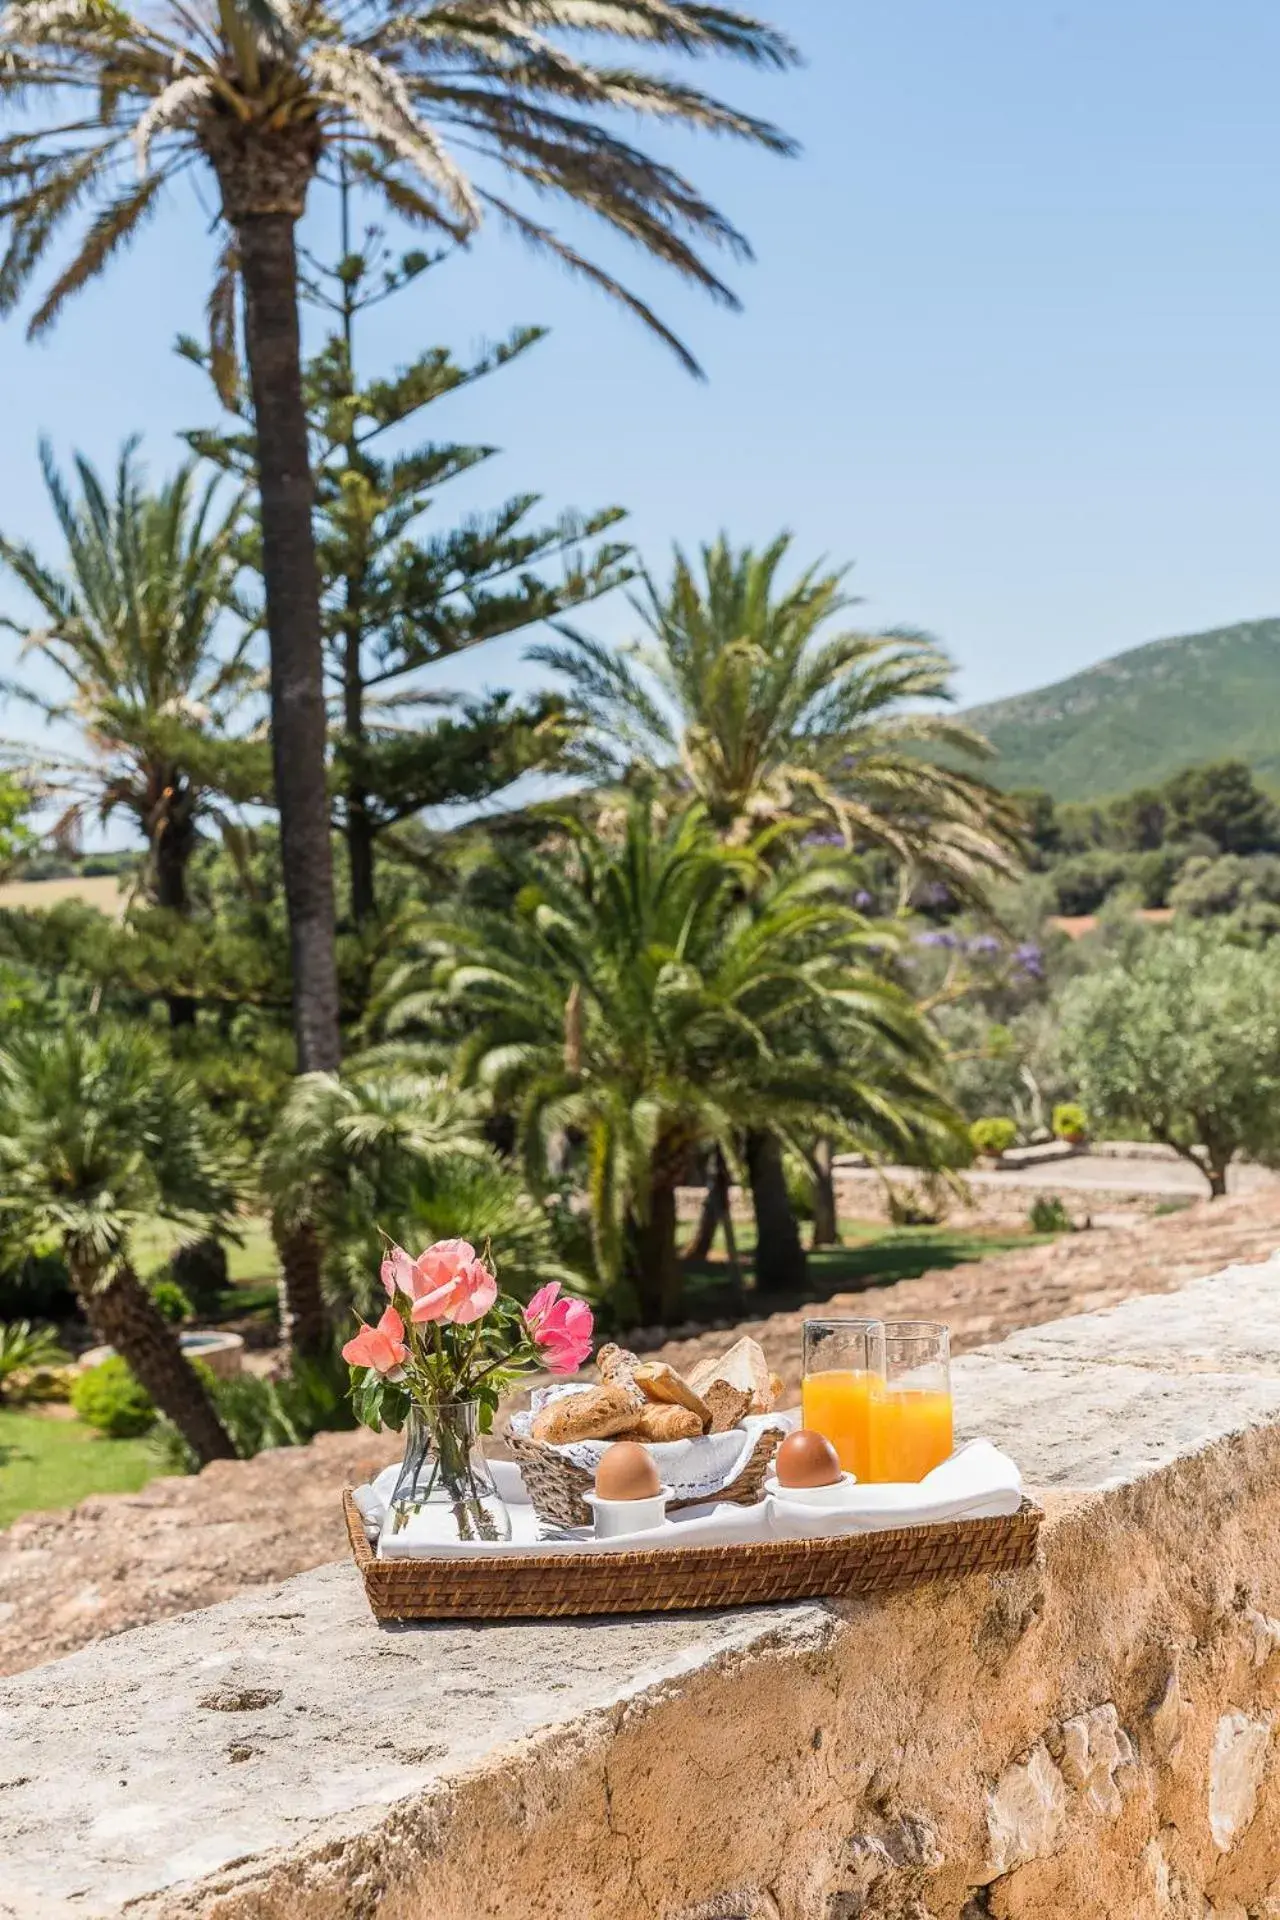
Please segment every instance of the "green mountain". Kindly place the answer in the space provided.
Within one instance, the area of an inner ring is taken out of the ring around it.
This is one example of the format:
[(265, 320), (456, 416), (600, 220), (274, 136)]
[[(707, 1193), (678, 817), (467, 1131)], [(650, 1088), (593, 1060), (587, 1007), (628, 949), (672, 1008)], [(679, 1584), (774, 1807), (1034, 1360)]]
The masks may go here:
[(993, 742), (999, 757), (989, 771), (1005, 789), (1044, 787), (1060, 800), (1102, 799), (1164, 780), (1186, 765), (1231, 757), (1246, 760), (1267, 786), (1280, 792), (1280, 619), (1267, 619), (1145, 644), (1044, 689), (973, 708), (963, 717)]

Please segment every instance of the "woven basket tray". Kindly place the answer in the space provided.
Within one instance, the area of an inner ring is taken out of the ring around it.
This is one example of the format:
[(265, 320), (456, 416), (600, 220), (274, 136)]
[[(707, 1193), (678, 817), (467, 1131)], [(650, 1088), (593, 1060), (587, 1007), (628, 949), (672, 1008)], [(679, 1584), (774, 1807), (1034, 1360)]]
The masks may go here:
[(343, 1498), (352, 1551), (374, 1615), (379, 1620), (523, 1618), (693, 1610), (822, 1597), (866, 1597), (922, 1583), (1019, 1568), (1035, 1562), (1041, 1510), (1026, 1499), (1017, 1515), (841, 1537), (611, 1553), (487, 1555), (473, 1559), (378, 1560), (365, 1534), (363, 1522), (348, 1489)]

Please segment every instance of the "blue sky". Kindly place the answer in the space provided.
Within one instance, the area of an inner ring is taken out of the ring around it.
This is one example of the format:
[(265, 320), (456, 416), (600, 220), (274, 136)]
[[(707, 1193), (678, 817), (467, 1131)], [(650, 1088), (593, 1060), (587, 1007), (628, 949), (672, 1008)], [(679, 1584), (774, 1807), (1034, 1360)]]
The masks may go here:
[[(436, 408), (436, 431), (500, 443), (505, 455), (453, 493), (458, 512), (536, 487), (550, 506), (624, 503), (645, 558), (659, 567), (672, 539), (695, 543), (725, 526), (739, 540), (762, 541), (789, 525), (800, 553), (854, 561), (867, 621), (928, 628), (953, 651), (965, 699), (984, 699), (1038, 685), (1147, 638), (1280, 611), (1275, 519), (1280, 428), (1280, 119), (1274, 107), (1280, 11), (1266, 0), (964, 0), (757, 0), (804, 48), (807, 67), (785, 77), (706, 67), (698, 78), (797, 134), (805, 152), (791, 163), (700, 140), (663, 145), (751, 236), (757, 263), (730, 270), (746, 311), (729, 315), (564, 214), (561, 228), (630, 278), (692, 344), (710, 376), (703, 386), (599, 295), (494, 231), (391, 305), (366, 336), (370, 366), (442, 340), (459, 350), (525, 321), (550, 324), (553, 337), (514, 368)], [(140, 429), (155, 469), (176, 458), (172, 434), (211, 417), (201, 378), (169, 351), (176, 332), (201, 328), (212, 242), (186, 186), (164, 216), (105, 281), (79, 297), (47, 344), (27, 346), (17, 323), (0, 324), (0, 528), (44, 543), (50, 531), (35, 464), (38, 433), (108, 463), (124, 434)], [(524, 682), (517, 641), (469, 657), (472, 684)], [(598, 609), (597, 630), (621, 638), (630, 624), (623, 605)], [(333, 208), (319, 200), (309, 221), (312, 244), (327, 247)]]

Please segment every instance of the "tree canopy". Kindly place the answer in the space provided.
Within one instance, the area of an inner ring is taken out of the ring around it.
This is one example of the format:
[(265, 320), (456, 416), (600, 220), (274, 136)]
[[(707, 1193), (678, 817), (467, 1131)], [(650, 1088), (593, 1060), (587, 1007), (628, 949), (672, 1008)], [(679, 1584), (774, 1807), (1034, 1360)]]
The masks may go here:
[(1062, 1048), (1088, 1110), (1095, 1120), (1136, 1126), (1200, 1166), (1214, 1195), (1224, 1192), (1227, 1166), (1241, 1152), (1266, 1161), (1280, 1155), (1280, 962), (1272, 954), (1235, 946), (1210, 932), (1167, 932), (1139, 944), (1130, 956), (1072, 983), (1062, 1003)]

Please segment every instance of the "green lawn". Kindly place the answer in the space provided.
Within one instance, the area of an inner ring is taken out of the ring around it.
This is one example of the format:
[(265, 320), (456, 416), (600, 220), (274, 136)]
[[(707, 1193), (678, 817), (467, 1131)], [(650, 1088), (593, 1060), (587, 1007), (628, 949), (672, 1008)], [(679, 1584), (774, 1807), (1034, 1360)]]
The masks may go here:
[[(268, 1225), (264, 1219), (252, 1215), (240, 1223), (241, 1245), (236, 1245), (231, 1239), (225, 1242), (231, 1283), (235, 1287), (275, 1282), (278, 1264)], [(176, 1227), (166, 1221), (153, 1220), (137, 1230), (132, 1241), (139, 1272), (146, 1278), (166, 1264), (181, 1237)]]
[(76, 1420), (0, 1407), (0, 1529), (27, 1511), (67, 1507), (92, 1494), (136, 1491), (158, 1474), (157, 1460), (145, 1440), (107, 1439)]

